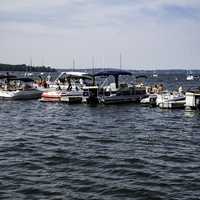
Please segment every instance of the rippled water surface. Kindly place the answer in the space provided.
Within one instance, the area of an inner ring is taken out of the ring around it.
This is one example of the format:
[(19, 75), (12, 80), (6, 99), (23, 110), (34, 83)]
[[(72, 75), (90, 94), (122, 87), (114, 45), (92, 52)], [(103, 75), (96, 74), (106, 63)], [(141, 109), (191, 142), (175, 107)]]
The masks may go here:
[(200, 118), (199, 113), (188, 113), (183, 110), (163, 111), (158, 108), (150, 108), (132, 104), (107, 106), (72, 105), (52, 103), (42, 103), (38, 101), (12, 101), (8, 102), (0, 101), (0, 108), (0, 199), (111, 199), (154, 199), (200, 199)]

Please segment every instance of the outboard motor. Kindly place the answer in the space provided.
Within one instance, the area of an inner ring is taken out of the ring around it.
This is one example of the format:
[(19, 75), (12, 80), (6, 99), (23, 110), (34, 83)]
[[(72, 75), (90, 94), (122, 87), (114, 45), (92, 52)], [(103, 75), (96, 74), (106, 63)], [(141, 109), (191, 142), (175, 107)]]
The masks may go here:
[(150, 97), (150, 106), (152, 107), (156, 107), (156, 97)]
[(83, 98), (85, 99), (85, 103), (91, 104), (95, 104), (98, 103), (98, 88), (94, 86), (95, 87), (91, 86), (92, 87), (88, 86), (87, 88), (87, 86), (83, 88)]
[(197, 97), (195, 101), (196, 107), (197, 110), (200, 111), (200, 97)]

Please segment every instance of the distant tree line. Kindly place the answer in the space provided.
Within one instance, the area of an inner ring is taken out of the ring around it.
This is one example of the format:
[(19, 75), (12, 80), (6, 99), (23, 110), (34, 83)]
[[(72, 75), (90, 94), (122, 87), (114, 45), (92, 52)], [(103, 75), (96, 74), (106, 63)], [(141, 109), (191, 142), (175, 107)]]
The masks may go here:
[(29, 66), (25, 64), (16, 65), (6, 64), (1, 64), (0, 62), (0, 71), (18, 71), (33, 72), (56, 72), (56, 69), (52, 68), (48, 66), (47, 67), (45, 66)]

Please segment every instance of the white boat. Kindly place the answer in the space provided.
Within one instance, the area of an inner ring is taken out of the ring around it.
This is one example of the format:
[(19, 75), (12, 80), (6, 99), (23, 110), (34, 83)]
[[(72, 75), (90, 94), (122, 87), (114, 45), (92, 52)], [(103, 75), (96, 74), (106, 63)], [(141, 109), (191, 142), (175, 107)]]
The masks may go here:
[(4, 82), (1, 81), (0, 95), (0, 99), (15, 100), (22, 100), (37, 99), (41, 97), (42, 92), (34, 88), (33, 87), (33, 80), (29, 78), (17, 78), (5, 76), (6, 77), (0, 77), (0, 78), (4, 80)]
[(190, 81), (193, 80), (194, 80), (194, 76), (191, 70), (188, 72), (187, 73), (186, 80)]
[(0, 99), (15, 100), (25, 100), (36, 99), (40, 98), (42, 93), (39, 90), (35, 89), (27, 90), (23, 90), (17, 89), (19, 90), (11, 91), (2, 91), (1, 89), (0, 94)]
[(142, 99), (141, 99), (140, 103), (144, 105), (156, 106), (156, 104), (157, 94), (149, 94), (148, 96)]
[(156, 106), (156, 102), (158, 95), (162, 94), (166, 89), (165, 88), (163, 84), (162, 83), (160, 84), (156, 84), (153, 86), (148, 86), (146, 87), (147, 93), (148, 96), (144, 98), (140, 101), (140, 103), (145, 105)]
[(83, 92), (82, 88), (81, 90), (77, 90), (77, 91), (74, 90), (68, 91), (63, 95), (62, 95), (60, 100), (61, 102), (72, 103), (82, 103)]
[(95, 104), (99, 103), (98, 94), (99, 88), (98, 86), (93, 84), (93, 85), (88, 86), (84, 86), (83, 88), (83, 92), (82, 103), (91, 104)]
[[(121, 76), (127, 76), (131, 77), (133, 73), (123, 70), (109, 70), (100, 72), (94, 74), (95, 80), (97, 77), (104, 78), (104, 81), (99, 87), (95, 86), (84, 88), (84, 102), (97, 102), (105, 104), (125, 103), (132, 102), (139, 102), (145, 95), (146, 97), (146, 89), (144, 86), (125, 83), (127, 82), (120, 83), (119, 78)], [(109, 83), (109, 77), (114, 77), (114, 82)]]
[(157, 78), (158, 76), (159, 75), (155, 72), (157, 71), (154, 71), (152, 77)]
[(43, 92), (42, 96), (41, 101), (59, 102), (76, 103), (80, 103), (82, 102), (83, 90), (84, 85), (88, 84), (87, 83), (87, 80), (91, 80), (93, 78), (88, 73), (80, 72), (76, 72), (72, 71), (74, 72), (62, 72), (55, 81), (50, 87), (50, 90), (48, 91)]
[(190, 75), (187, 75), (186, 80), (191, 81), (189, 80), (194, 80), (194, 76), (192, 74), (188, 74)]
[(61, 100), (61, 96), (66, 94), (61, 90), (57, 90), (55, 89), (53, 90), (48, 90), (43, 92), (41, 97), (40, 101), (45, 102), (60, 102)]
[(185, 106), (186, 110), (200, 110), (200, 88), (193, 88), (195, 89), (191, 89), (186, 92), (186, 102)]
[(186, 101), (185, 100), (185, 95), (181, 93), (177, 92), (175, 92), (171, 93), (167, 91), (165, 92), (161, 93), (163, 94), (159, 94), (157, 95), (156, 104), (157, 106), (163, 109), (169, 109), (180, 108), (184, 108), (185, 106)]

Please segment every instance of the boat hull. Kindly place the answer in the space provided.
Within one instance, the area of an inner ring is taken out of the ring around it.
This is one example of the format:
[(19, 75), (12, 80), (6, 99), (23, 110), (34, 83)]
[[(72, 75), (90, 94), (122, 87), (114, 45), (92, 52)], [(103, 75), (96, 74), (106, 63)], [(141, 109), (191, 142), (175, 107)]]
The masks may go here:
[(185, 105), (186, 101), (185, 100), (181, 100), (179, 101), (169, 101), (163, 102), (159, 104), (159, 107), (163, 109), (181, 109), (185, 108)]
[(137, 95), (123, 95), (125, 96), (121, 95), (117, 96), (118, 95), (114, 96), (116, 95), (111, 96), (113, 95), (109, 96), (105, 96), (99, 97), (99, 102), (105, 104), (115, 104), (130, 103), (136, 103), (140, 102), (140, 100), (145, 96)]
[(68, 103), (82, 103), (82, 96), (65, 96), (61, 97), (61, 102)]
[(24, 100), (39, 99), (41, 97), (42, 93), (41, 91), (37, 90), (33, 89), (35, 90), (25, 90), (9, 91), (0, 91), (0, 99), (3, 100)]
[(194, 92), (186, 92), (186, 102), (185, 106), (186, 110), (200, 110), (200, 91), (196, 91)]
[(63, 92), (61, 91), (46, 91), (48, 92), (43, 92), (42, 96), (40, 100), (42, 102), (60, 102), (61, 100), (61, 96), (62, 98)]
[(178, 94), (174, 95), (169, 93), (165, 93), (165, 94), (158, 95), (157, 100), (156, 98), (156, 102), (157, 106), (163, 109), (174, 109), (183, 108), (185, 107), (186, 99), (185, 101), (185, 96), (180, 94)]

